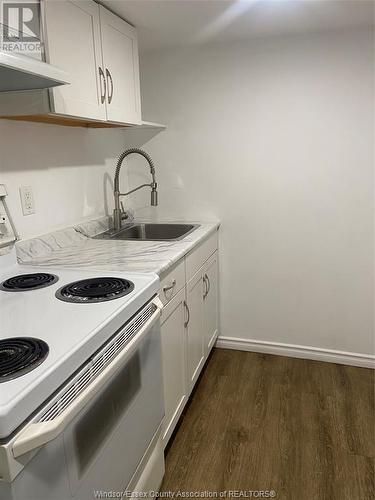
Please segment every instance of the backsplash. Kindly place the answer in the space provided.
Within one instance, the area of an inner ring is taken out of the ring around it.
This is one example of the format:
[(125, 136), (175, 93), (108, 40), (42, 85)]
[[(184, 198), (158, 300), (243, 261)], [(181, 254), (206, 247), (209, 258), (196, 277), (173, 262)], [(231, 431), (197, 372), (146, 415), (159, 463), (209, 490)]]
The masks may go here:
[[(7, 200), (17, 231), (22, 239), (36, 236), (101, 216), (108, 216), (112, 214), (113, 206), (113, 181), (116, 159), (121, 152), (131, 146), (143, 146), (155, 132), (147, 130), (122, 129), (118, 130), (98, 130), (63, 127), (34, 123), (25, 123), (0, 120), (0, 184), (5, 184), (8, 192)], [(30, 186), (32, 190), (35, 204), (35, 214), (23, 215), (20, 198), (19, 187)], [(147, 168), (137, 166), (138, 158), (128, 158), (127, 165), (121, 175), (121, 189), (127, 189), (128, 181), (128, 170), (134, 165), (141, 175), (148, 175)], [(126, 201), (126, 208), (132, 207), (133, 198), (129, 197)]]

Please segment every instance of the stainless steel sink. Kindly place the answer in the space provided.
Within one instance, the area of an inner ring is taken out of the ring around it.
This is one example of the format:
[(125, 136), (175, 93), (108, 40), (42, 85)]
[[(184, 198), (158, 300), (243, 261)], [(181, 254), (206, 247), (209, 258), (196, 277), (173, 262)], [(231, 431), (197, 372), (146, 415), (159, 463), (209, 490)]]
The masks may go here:
[(134, 240), (149, 241), (174, 241), (181, 240), (197, 228), (200, 226), (195, 224), (156, 223), (134, 223), (136, 224), (127, 225), (119, 231), (110, 230), (93, 237), (97, 239)]

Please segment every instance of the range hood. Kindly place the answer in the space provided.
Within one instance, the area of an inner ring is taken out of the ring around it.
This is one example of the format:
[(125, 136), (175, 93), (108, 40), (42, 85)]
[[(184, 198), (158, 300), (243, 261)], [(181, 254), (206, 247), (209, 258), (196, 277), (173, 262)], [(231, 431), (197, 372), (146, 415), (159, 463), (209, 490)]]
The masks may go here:
[(12, 53), (13, 54), (0, 51), (0, 92), (23, 91), (28, 90), (45, 89), (70, 83), (68, 78), (68, 74), (58, 68), (44, 62), (28, 57)]

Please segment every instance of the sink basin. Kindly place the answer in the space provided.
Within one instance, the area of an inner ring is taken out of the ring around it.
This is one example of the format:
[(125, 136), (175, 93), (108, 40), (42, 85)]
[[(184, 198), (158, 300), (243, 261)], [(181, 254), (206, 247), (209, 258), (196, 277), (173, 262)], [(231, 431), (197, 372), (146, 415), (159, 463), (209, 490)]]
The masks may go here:
[(133, 240), (152, 241), (174, 241), (181, 240), (197, 228), (200, 225), (190, 224), (160, 223), (135, 223), (127, 226), (117, 232), (110, 230), (96, 236), (94, 237), (97, 239)]

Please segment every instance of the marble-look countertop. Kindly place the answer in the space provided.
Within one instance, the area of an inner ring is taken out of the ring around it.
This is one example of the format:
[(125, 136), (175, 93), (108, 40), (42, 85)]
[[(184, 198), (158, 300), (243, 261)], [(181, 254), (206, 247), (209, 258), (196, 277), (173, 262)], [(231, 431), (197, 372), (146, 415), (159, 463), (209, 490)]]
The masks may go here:
[[(88, 268), (111, 271), (148, 272), (154, 272), (161, 276), (192, 249), (219, 228), (219, 222), (209, 222), (189, 221), (188, 223), (200, 224), (200, 226), (180, 241), (133, 241), (92, 239), (93, 236), (108, 229), (109, 225), (108, 218), (103, 218), (28, 240), (23, 240), (17, 243), (17, 253), (20, 263), (53, 267), (60, 266), (72, 268)], [(135, 222), (148, 222), (138, 220)], [(169, 219), (168, 222), (176, 222)]]

